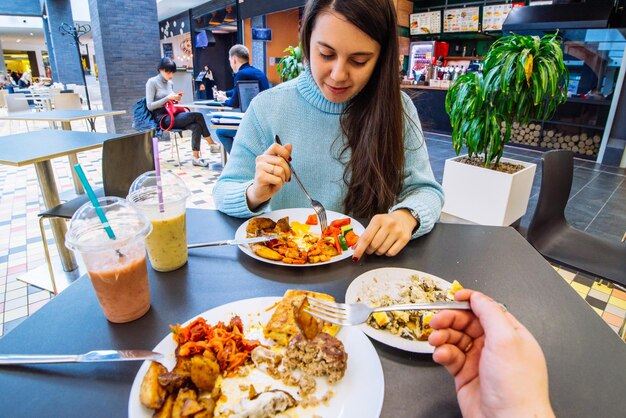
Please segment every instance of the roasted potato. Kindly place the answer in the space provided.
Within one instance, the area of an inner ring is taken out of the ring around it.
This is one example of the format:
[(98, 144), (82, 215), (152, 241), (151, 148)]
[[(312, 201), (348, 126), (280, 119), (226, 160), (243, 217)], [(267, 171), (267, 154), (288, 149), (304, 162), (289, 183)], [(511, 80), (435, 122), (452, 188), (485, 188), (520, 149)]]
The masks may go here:
[(194, 399), (185, 399), (182, 409), (181, 414), (184, 417), (192, 416), (201, 411), (205, 408), (204, 407)]
[[(189, 375), (190, 373), (191, 366), (191, 362), (190, 358), (186, 357), (179, 357), (177, 352), (177, 361), (175, 366), (172, 372), (178, 374)], [(178, 346), (177, 349), (178, 351)]]
[(191, 358), (191, 380), (200, 391), (206, 391), (210, 392), (214, 387), (217, 378), (220, 374), (220, 368), (214, 355), (210, 350), (206, 350), (203, 354), (196, 355)]
[(197, 413), (193, 418), (211, 418), (214, 416), (214, 412), (216, 405), (216, 399), (220, 394), (219, 388), (218, 390), (214, 390), (214, 394), (207, 392), (200, 392), (198, 395), (198, 401), (205, 409)]
[(255, 236), (259, 235), (265, 231), (263, 230), (273, 230), (277, 224), (274, 221), (268, 218), (254, 218), (249, 220), (246, 229), (248, 236)]
[(153, 414), (153, 418), (170, 418), (172, 415), (172, 411), (174, 403), (176, 396), (175, 394), (169, 394), (160, 409), (159, 409)]
[(279, 220), (276, 224), (274, 228), (274, 231), (278, 233), (288, 233), (291, 229), (289, 221), (289, 217), (284, 217)]
[(308, 306), (308, 295), (298, 307), (294, 306), (295, 314), (295, 322), (297, 326), (300, 331), (308, 340), (312, 340), (323, 330), (324, 322), (308, 314), (305, 310)]
[(191, 381), (189, 374), (181, 374), (172, 372), (169, 372), (158, 375), (158, 380), (159, 384), (165, 388), (169, 393), (174, 393), (182, 387), (188, 386)]
[(280, 261), (284, 258), (281, 254), (263, 245), (258, 244), (251, 246), (255, 254), (263, 258), (275, 261)]
[(189, 388), (184, 388), (179, 391), (173, 406), (171, 418), (183, 418), (183, 408), (186, 400), (191, 399), (196, 401), (197, 395), (195, 391)]
[(145, 375), (140, 388), (140, 401), (145, 406), (152, 409), (159, 409), (165, 401), (167, 393), (166, 389), (159, 384), (158, 379), (159, 375), (167, 372), (167, 369), (160, 363), (152, 361), (148, 370)]
[(333, 257), (338, 255), (338, 251), (337, 250), (334, 246), (327, 243), (323, 243), (322, 245), (321, 243), (321, 250), (322, 254), (328, 257)]

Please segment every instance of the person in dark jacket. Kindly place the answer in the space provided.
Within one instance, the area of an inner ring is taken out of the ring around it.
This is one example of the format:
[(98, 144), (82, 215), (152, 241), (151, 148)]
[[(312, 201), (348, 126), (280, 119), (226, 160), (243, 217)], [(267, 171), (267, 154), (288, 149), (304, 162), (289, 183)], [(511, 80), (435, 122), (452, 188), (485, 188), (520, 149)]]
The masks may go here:
[(244, 45), (238, 44), (232, 47), (229, 51), (229, 59), (231, 68), (235, 74), (234, 79), (234, 88), (225, 92), (220, 92), (220, 101), (223, 101), (225, 106), (237, 108), (240, 107), (238, 93), (238, 81), (243, 80), (259, 81), (259, 91), (263, 91), (270, 88), (269, 82), (266, 76), (263, 72), (249, 64), (249, 51)]
[[(238, 87), (238, 81), (245, 80), (258, 81), (259, 85), (259, 91), (263, 91), (270, 88), (268, 79), (263, 72), (249, 64), (249, 51), (244, 45), (238, 44), (232, 47), (229, 51), (229, 59), (231, 68), (235, 74), (234, 79), (234, 88), (228, 91), (218, 93), (218, 100), (223, 101), (225, 106), (237, 108), (240, 107)], [(224, 129), (218, 129), (216, 132), (217, 137), (224, 147), (228, 154), (230, 152), (236, 131)]]

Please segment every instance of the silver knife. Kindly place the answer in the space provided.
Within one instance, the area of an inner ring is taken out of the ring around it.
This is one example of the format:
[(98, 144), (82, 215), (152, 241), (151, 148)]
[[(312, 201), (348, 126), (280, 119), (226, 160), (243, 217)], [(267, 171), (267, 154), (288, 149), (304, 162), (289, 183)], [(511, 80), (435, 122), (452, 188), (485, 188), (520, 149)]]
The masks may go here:
[(192, 244), (188, 245), (189, 249), (195, 248), (217, 246), (241, 245), (257, 243), (264, 242), (276, 239), (281, 238), (281, 235), (269, 235), (265, 236), (243, 239), (237, 240), (235, 239), (231, 240), (227, 240), (217, 241), (205, 243)]
[(31, 364), (58, 363), (93, 362), (133, 361), (154, 360), (162, 359), (163, 355), (155, 352), (142, 350), (96, 350), (84, 354), (74, 355), (24, 355), (18, 354), (4, 355), (0, 355), (0, 365)]

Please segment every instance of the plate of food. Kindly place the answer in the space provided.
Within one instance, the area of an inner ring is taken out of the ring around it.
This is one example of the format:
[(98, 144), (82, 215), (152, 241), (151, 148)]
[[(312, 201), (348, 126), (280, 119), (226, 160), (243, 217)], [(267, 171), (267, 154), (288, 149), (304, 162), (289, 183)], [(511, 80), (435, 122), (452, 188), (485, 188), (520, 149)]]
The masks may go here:
[(161, 362), (146, 361), (140, 368), (133, 383), (129, 397), (128, 414), (130, 418), (165, 417), (231, 417), (274, 416), (295, 418), (316, 417), (378, 417), (382, 409), (384, 394), (384, 377), (380, 360), (372, 344), (359, 329), (353, 327), (341, 328), (318, 320), (305, 313), (303, 307), (308, 296), (334, 301), (332, 296), (304, 290), (288, 290), (283, 297), (263, 297), (238, 301), (217, 307), (201, 314), (180, 325), (170, 325), (171, 331), (153, 350), (165, 355)]
[[(456, 280), (452, 283), (431, 274), (415, 270), (402, 268), (381, 268), (368, 271), (354, 279), (347, 290), (345, 298), (346, 303), (354, 303), (361, 302), (373, 307), (386, 306), (397, 304), (442, 301), (453, 301), (455, 292), (463, 288)], [(361, 330), (370, 337), (385, 344), (407, 351), (421, 353), (432, 353), (435, 349), (426, 341), (431, 332), (429, 324), (430, 320), (437, 311), (395, 311), (373, 313), (365, 324), (360, 325)]]
[(238, 246), (244, 253), (258, 260), (272, 264), (286, 266), (305, 267), (336, 262), (351, 257), (353, 253), (352, 247), (366, 229), (357, 220), (337, 212), (327, 210), (328, 228), (322, 233), (317, 217), (312, 209), (296, 208), (268, 212), (244, 222), (236, 231), (235, 239), (243, 239), (267, 235), (281, 235), (281, 238), (258, 244)]

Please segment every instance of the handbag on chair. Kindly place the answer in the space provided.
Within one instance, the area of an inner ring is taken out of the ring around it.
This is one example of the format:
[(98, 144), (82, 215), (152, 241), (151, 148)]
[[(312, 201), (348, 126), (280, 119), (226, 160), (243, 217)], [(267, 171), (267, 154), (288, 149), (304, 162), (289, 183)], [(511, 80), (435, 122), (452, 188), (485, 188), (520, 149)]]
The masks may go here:
[[(159, 122), (159, 127), (163, 130), (169, 131), (173, 127), (175, 119), (175, 115), (181, 113), (187, 112), (189, 109), (175, 105), (179, 102), (174, 100), (169, 100), (165, 103), (164, 107), (167, 113), (167, 114), (162, 116)], [(166, 128), (162, 126), (163, 121), (166, 116), (170, 116), (170, 125)]]

